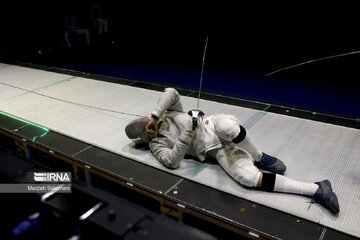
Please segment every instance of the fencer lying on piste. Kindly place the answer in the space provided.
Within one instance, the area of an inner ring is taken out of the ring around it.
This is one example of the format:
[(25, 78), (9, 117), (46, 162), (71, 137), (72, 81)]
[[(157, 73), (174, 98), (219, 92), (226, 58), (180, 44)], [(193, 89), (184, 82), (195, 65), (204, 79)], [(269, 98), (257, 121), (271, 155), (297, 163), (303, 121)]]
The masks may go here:
[[(166, 88), (153, 111), (150, 118), (145, 116), (130, 122), (125, 129), (127, 136), (137, 144), (148, 144), (155, 158), (165, 166), (174, 169), (178, 168), (185, 155), (191, 155), (203, 162), (208, 158), (215, 158), (225, 172), (242, 185), (260, 190), (289, 193), (309, 196), (314, 201), (331, 210), (334, 214), (338, 214), (340, 209), (337, 197), (328, 180), (312, 183), (307, 183), (291, 179), (283, 175), (286, 169), (285, 165), (281, 160), (260, 151), (236, 117), (224, 114), (217, 114), (205, 117), (201, 111), (196, 117), (190, 113), (184, 112), (178, 92), (172, 88)], [(244, 157), (244, 150), (250, 157)], [(258, 169), (263, 169), (267, 172), (262, 172)]]

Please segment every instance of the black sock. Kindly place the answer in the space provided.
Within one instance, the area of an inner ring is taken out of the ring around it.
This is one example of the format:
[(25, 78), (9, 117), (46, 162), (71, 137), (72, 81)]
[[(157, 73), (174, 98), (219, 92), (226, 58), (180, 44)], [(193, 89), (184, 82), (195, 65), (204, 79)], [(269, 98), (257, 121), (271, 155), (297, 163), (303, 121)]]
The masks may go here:
[(272, 192), (274, 189), (276, 177), (276, 174), (272, 173), (263, 173), (262, 182), (262, 183), (259, 189), (265, 191)]

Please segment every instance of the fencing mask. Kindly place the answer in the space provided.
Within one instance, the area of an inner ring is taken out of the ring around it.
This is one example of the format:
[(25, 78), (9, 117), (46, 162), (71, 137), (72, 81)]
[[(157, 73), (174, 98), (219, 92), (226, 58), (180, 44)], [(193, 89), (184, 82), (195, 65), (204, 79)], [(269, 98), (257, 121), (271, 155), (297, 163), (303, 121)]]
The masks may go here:
[(150, 142), (150, 138), (147, 133), (146, 130), (146, 126), (150, 120), (148, 117), (145, 116), (140, 118), (130, 121), (125, 128), (125, 132), (128, 138), (132, 140), (136, 143), (138, 144), (143, 143), (148, 143)]

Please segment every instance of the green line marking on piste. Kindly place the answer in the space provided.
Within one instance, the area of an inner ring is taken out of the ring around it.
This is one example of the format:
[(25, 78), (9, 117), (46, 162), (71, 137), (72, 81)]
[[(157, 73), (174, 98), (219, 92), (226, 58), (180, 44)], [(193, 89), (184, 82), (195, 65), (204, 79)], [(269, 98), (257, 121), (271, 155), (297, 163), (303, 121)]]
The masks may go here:
[(33, 143), (37, 138), (40, 138), (44, 136), (50, 131), (49, 129), (39, 125), (23, 119), (12, 115), (4, 112), (0, 111), (0, 114), (10, 118), (24, 123), (40, 129), (44, 131), (44, 133), (40, 135), (36, 136), (32, 139)]

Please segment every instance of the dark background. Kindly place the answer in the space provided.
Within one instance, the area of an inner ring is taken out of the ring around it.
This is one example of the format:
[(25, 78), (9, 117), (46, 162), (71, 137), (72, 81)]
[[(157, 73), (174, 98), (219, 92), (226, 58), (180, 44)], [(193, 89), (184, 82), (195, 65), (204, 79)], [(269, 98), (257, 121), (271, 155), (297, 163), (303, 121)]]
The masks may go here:
[[(311, 60), (360, 50), (359, 23), (360, 17), (355, 6), (348, 3), (302, 3), (280, 4), (255, 2), (251, 5), (243, 4), (230, 4), (226, 2), (181, 4), (177, 2), (170, 5), (135, 2), (130, 6), (122, 1), (100, 1), (106, 8), (109, 21), (109, 32), (103, 36), (98, 35), (92, 23), (92, 8), (97, 1), (66, 1), (28, 2), (24, 3), (19, 1), (5, 4), (1, 9), (0, 58), (71, 69), (98, 74), (121, 77), (193, 89), (198, 88), (202, 58), (206, 37), (210, 37), (205, 62), (203, 90), (236, 97), (354, 118), (360, 117), (360, 98), (357, 85), (360, 54), (356, 54), (314, 62), (285, 70), (270, 76), (265, 75), (279, 69)], [(64, 37), (64, 17), (71, 12), (79, 17), (81, 27), (89, 29), (91, 40), (90, 46), (86, 46), (84, 39), (74, 38), (75, 46), (70, 48), (66, 44)]]

